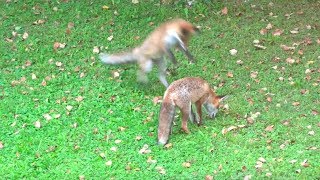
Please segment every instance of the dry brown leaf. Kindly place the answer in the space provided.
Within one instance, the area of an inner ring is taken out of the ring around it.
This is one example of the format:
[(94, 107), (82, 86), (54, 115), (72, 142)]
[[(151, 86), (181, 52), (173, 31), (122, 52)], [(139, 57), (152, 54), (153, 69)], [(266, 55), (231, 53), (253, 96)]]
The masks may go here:
[(213, 176), (209, 175), (206, 175), (205, 180), (213, 180)]
[(292, 105), (295, 106), (299, 106), (300, 104), (300, 102), (293, 102)]
[(268, 25), (266, 27), (267, 30), (273, 29), (271, 28), (273, 27), (271, 23), (268, 23)]
[(233, 78), (233, 73), (232, 72), (228, 72), (227, 75), (227, 77), (232, 78)]
[(45, 22), (45, 20), (41, 19), (38, 20), (33, 22), (33, 25), (38, 25), (46, 23)]
[(311, 113), (316, 116), (317, 115), (320, 113), (317, 111), (318, 110), (312, 109)]
[(287, 64), (288, 63), (291, 64), (295, 63), (295, 59), (293, 59), (289, 57), (286, 59)]
[(0, 149), (3, 149), (4, 147), (4, 145), (2, 141), (0, 141)]
[(46, 86), (47, 84), (47, 83), (44, 79), (41, 83), (42, 86)]
[(83, 96), (79, 96), (74, 99), (78, 102), (80, 102), (84, 99)]
[(295, 47), (291, 47), (284, 45), (280, 45), (281, 48), (285, 51), (295, 50)]
[(153, 105), (155, 105), (162, 102), (162, 96), (155, 96), (153, 99)]
[(166, 174), (166, 173), (165, 169), (161, 166), (157, 166), (155, 169), (161, 174)]
[(307, 159), (304, 160), (304, 161), (299, 164), (304, 167), (309, 167), (310, 166)]
[(44, 114), (43, 117), (48, 121), (52, 120), (52, 117), (48, 114)]
[(283, 32), (283, 30), (281, 29), (275, 29), (277, 30), (273, 31), (272, 35), (273, 33), (273, 36), (280, 36)]
[(227, 15), (228, 13), (228, 9), (229, 8), (225, 7), (221, 10), (222, 15)]
[(269, 102), (272, 102), (272, 98), (269, 96), (265, 99)]
[(273, 131), (274, 127), (274, 125), (270, 125), (266, 127), (265, 130), (266, 131), (270, 132)]
[(260, 34), (263, 35), (267, 34), (268, 32), (268, 30), (264, 28), (260, 30)]

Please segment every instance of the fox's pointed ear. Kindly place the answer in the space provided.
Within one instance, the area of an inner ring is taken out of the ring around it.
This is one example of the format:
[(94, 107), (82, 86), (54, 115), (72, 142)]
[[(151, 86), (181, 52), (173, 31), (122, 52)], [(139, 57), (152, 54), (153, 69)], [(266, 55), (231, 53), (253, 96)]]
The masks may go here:
[(228, 95), (224, 95), (222, 96), (218, 96), (219, 100), (219, 102), (221, 102), (229, 98), (229, 96)]

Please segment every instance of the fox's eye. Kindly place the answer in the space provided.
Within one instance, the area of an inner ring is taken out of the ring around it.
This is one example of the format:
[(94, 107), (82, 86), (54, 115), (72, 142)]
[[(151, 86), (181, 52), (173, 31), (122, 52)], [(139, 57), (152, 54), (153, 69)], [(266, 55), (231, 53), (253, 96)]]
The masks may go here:
[(189, 31), (187, 29), (183, 28), (182, 29), (182, 34), (185, 36), (189, 34)]

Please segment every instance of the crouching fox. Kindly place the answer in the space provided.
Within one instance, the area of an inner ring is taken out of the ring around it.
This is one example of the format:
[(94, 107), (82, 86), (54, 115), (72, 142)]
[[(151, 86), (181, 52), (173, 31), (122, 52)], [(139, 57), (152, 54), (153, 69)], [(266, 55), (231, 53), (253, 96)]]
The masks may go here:
[[(228, 96), (217, 96), (206, 81), (200, 78), (196, 77), (187, 77), (173, 82), (167, 89), (164, 94), (160, 112), (159, 120), (158, 133), (158, 144), (164, 145), (168, 142), (171, 131), (172, 126), (175, 115), (175, 108), (178, 107), (182, 114), (182, 130), (186, 133), (190, 133), (187, 126), (187, 121), (189, 116), (191, 121), (196, 122), (200, 125), (202, 124), (202, 105), (204, 106), (210, 118), (214, 118), (217, 114), (220, 102), (224, 100)], [(192, 108), (192, 103), (196, 104), (196, 107), (199, 118), (193, 113)]]

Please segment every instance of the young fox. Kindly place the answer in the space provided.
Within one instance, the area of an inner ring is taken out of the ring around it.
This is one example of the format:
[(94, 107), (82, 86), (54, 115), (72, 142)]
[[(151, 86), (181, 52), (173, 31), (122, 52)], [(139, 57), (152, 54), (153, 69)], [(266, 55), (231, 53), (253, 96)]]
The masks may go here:
[(189, 60), (193, 63), (194, 59), (190, 53), (187, 48), (187, 44), (190, 39), (192, 35), (199, 31), (198, 29), (190, 23), (182, 19), (176, 19), (167, 22), (161, 25), (150, 34), (147, 38), (142, 44), (142, 45), (135, 48), (131, 51), (122, 53), (108, 55), (110, 54), (100, 53), (100, 58), (103, 63), (110, 64), (120, 64), (132, 62), (137, 62), (139, 66), (139, 70), (137, 74), (139, 81), (144, 82), (148, 81), (146, 74), (152, 70), (152, 64), (154, 63), (158, 66), (159, 70), (159, 79), (164, 86), (168, 87), (168, 83), (166, 79), (166, 65), (164, 60), (164, 56), (167, 55), (176, 66), (177, 62), (176, 59), (171, 49), (176, 47), (185, 53)]
[[(173, 82), (167, 89), (164, 95), (160, 112), (158, 131), (158, 143), (163, 145), (168, 142), (173, 122), (175, 115), (175, 108), (178, 107), (182, 114), (182, 130), (187, 133), (191, 133), (189, 132), (187, 125), (188, 116), (192, 122), (197, 122), (200, 126), (202, 123), (202, 113), (201, 109), (203, 104), (210, 118), (214, 118), (218, 111), (219, 103), (224, 100), (228, 96), (217, 96), (206, 81), (200, 78), (196, 77), (187, 77)], [(199, 119), (195, 115), (192, 110), (192, 103), (195, 103)]]

